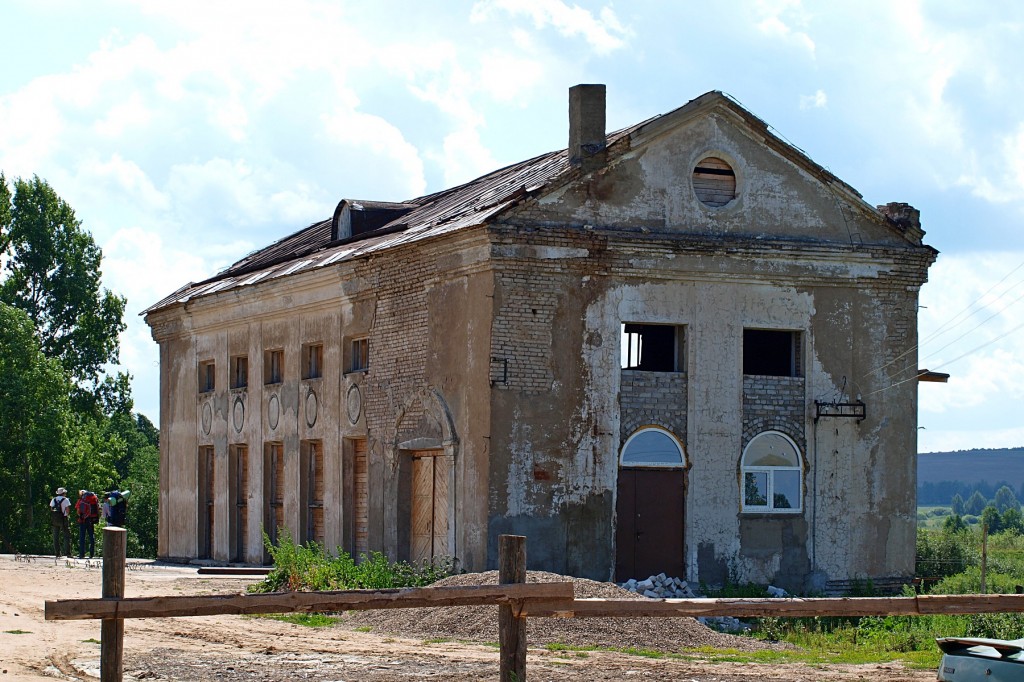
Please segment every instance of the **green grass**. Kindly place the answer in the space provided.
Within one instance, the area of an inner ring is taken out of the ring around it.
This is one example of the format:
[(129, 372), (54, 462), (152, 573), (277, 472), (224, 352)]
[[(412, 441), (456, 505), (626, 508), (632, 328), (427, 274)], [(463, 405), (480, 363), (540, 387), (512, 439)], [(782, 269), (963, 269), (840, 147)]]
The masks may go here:
[(333, 626), (342, 619), (336, 616), (330, 616), (320, 613), (291, 613), (289, 614), (276, 614), (264, 616), (270, 619), (307, 627), (320, 628)]
[(359, 626), (354, 628), (354, 631), (364, 633), (368, 633), (372, 631), (372, 627), (370, 626)]
[(7, 634), (33, 634), (29, 631), (19, 630), (15, 629), (17, 630), (11, 630), (3, 631)]
[(97, 639), (93, 638), (82, 640), (83, 643), (101, 644), (101, 641)]

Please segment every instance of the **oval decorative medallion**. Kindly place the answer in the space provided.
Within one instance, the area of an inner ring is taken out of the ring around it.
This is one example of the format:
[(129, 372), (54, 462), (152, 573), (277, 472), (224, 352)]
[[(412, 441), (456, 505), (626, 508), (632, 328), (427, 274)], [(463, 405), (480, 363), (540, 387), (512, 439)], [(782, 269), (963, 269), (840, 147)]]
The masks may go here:
[(358, 421), (361, 415), (361, 393), (358, 385), (351, 385), (347, 393), (346, 400), (346, 409), (348, 418), (351, 424), (355, 425)]
[(209, 435), (212, 427), (212, 407), (209, 401), (203, 404), (201, 422), (202, 430), (204, 435)]
[(244, 425), (244, 419), (245, 407), (240, 395), (235, 400), (233, 408), (233, 422), (236, 432), (236, 433), (241, 431)]
[(306, 416), (306, 422), (309, 427), (313, 427), (316, 422), (318, 414), (318, 401), (316, 393), (311, 389), (307, 392), (305, 408)]
[(277, 394), (274, 394), (269, 397), (267, 412), (268, 424), (271, 429), (276, 429), (278, 425), (280, 416), (280, 404)]

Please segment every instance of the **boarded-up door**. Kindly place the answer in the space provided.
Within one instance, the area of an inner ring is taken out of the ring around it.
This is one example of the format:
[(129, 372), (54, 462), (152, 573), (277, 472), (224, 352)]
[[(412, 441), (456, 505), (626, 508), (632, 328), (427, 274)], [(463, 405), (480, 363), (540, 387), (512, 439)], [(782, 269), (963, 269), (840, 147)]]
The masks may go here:
[(236, 545), (234, 560), (241, 562), (246, 561), (247, 552), (248, 494), (249, 468), (248, 447), (241, 445), (234, 448), (235, 461), (234, 466), (234, 481), (235, 517), (234, 521)]
[(199, 556), (212, 559), (213, 545), (215, 538), (214, 526), (215, 514), (215, 455), (214, 448), (210, 446), (200, 447), (200, 488), (202, 492), (202, 497), (200, 501), (200, 546)]
[(357, 558), (368, 553), (368, 508), (368, 467), (367, 442), (364, 438), (353, 442), (353, 492), (354, 502), (353, 506), (354, 528), (354, 556)]
[(642, 469), (620, 468), (618, 482), (616, 546), (616, 580), (620, 582), (633, 578), (641, 579), (664, 572), (669, 577), (684, 577), (684, 488), (685, 472), (681, 469)]
[(273, 544), (277, 544), (278, 538), (278, 530), (284, 526), (284, 460), (282, 443), (268, 443), (265, 450), (264, 477), (264, 497), (266, 501), (265, 520), (265, 531)]
[(445, 556), (449, 553), (448, 544), (448, 482), (449, 468), (448, 461), (441, 451), (413, 451), (412, 467), (411, 541), (410, 558), (414, 561), (429, 561), (435, 557)]
[(324, 469), (323, 448), (320, 441), (310, 441), (304, 445), (307, 462), (307, 485), (306, 490), (308, 495), (306, 528), (307, 532), (307, 542), (317, 542), (322, 546), (324, 542)]

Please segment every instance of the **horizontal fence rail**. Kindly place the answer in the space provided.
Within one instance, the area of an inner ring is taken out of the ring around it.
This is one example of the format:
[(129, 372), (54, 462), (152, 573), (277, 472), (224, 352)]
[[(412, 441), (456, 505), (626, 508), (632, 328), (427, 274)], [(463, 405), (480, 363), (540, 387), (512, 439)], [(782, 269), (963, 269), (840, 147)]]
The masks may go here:
[(501, 605), (529, 599), (572, 600), (573, 587), (571, 582), (554, 582), (475, 586), (310, 592), (279, 592), (275, 593), (106, 599), (102, 598), (47, 601), (45, 607), (45, 620), (74, 620), (112, 618), (125, 619), (305, 612), (337, 612), (341, 611), (452, 606)]
[(1024, 612), (1024, 594), (920, 595), (913, 597), (652, 599), (574, 599), (573, 582), (527, 583), (525, 537), (505, 535), (499, 537), (499, 585), (487, 585), (366, 590), (124, 598), (125, 541), (123, 528), (105, 527), (103, 536), (103, 598), (45, 601), (45, 620), (102, 619), (101, 642), (101, 682), (120, 682), (123, 678), (124, 619), (275, 613), (316, 612), (454, 606), (495, 605), (499, 606), (499, 679), (505, 682), (526, 680), (526, 618), (578, 618), (696, 617), (707, 616), (757, 617), (874, 616), (995, 613)]
[(683, 617), (728, 616), (743, 618), (756, 617), (873, 616), (906, 615), (966, 614), (1000, 612), (1024, 612), (1024, 595), (922, 595), (914, 597), (812, 598), (786, 598), (668, 599), (660, 600), (576, 599), (564, 601), (531, 600), (523, 604), (522, 616), (529, 617), (582, 618), (605, 617)]

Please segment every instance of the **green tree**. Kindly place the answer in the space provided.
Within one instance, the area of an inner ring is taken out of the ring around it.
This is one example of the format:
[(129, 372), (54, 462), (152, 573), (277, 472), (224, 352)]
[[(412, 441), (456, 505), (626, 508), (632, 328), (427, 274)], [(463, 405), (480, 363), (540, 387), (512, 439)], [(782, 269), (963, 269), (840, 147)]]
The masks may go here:
[(961, 516), (965, 513), (965, 503), (959, 492), (953, 496), (951, 503), (951, 508), (954, 515)]
[(987, 501), (980, 491), (975, 490), (974, 492), (966, 502), (965, 509), (966, 514), (973, 515), (980, 515), (983, 511), (987, 503)]
[(119, 349), (118, 336), (125, 327), (122, 319), (126, 300), (100, 287), (102, 254), (91, 235), (83, 229), (73, 210), (47, 183), (36, 176), (29, 180), (15, 178), (13, 196), (4, 177), (0, 174), (0, 238), (0, 263), (5, 276), (0, 285), (0, 300), (25, 312), (32, 321), (44, 355), (58, 359), (76, 385), (92, 388), (97, 386), (104, 364), (117, 362)]
[(945, 518), (943, 525), (943, 530), (950, 533), (956, 533), (967, 530), (967, 526), (960, 515), (955, 513)]
[(991, 504), (984, 508), (981, 518), (982, 525), (987, 528), (989, 534), (997, 533), (1002, 529), (1001, 522), (1001, 515), (995, 506)]
[(1001, 520), (1001, 526), (1004, 532), (1013, 532), (1019, 534), (1024, 533), (1024, 519), (1019, 507), (1007, 509), (1002, 515)]
[(997, 509), (1001, 514), (1010, 509), (1019, 509), (1020, 505), (1014, 493), (1008, 486), (1004, 485), (996, 491), (993, 501)]
[(38, 550), (43, 538), (35, 514), (37, 505), (48, 500), (54, 488), (60, 485), (74, 421), (68, 399), (70, 384), (58, 362), (44, 355), (35, 336), (31, 321), (24, 312), (0, 302), (0, 488), (7, 493), (4, 513), (0, 515), (0, 544), (5, 552)]

